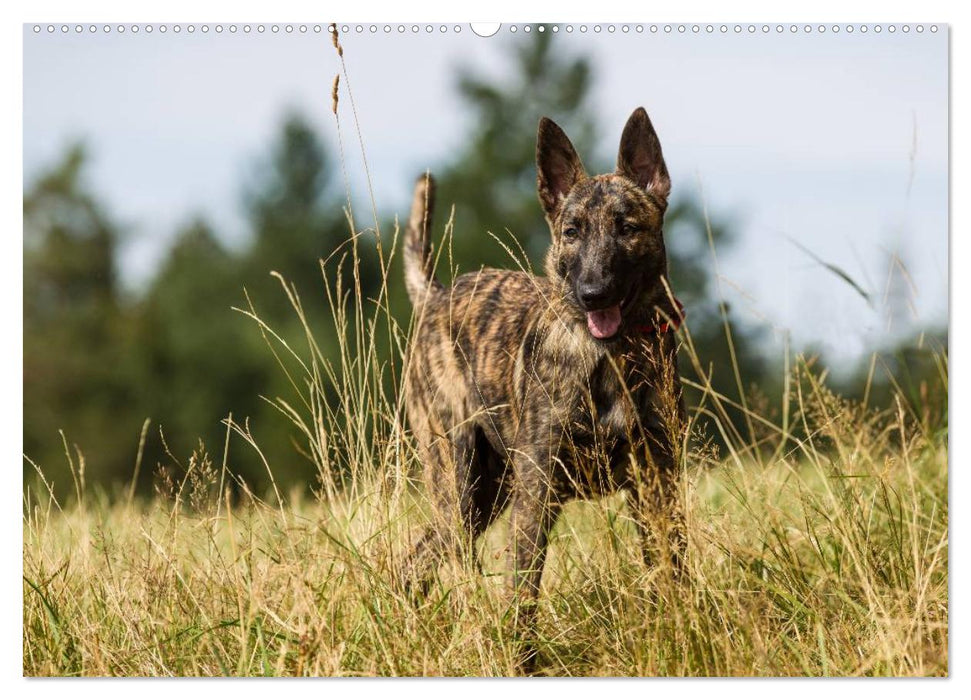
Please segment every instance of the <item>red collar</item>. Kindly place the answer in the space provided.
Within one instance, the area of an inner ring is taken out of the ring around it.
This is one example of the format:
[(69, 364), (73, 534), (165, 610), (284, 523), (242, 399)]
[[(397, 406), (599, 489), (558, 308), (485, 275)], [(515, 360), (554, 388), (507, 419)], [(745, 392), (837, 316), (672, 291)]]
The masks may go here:
[(634, 326), (635, 330), (643, 334), (654, 334), (652, 333), (662, 334), (679, 329), (686, 315), (685, 306), (675, 297), (674, 302), (677, 308), (676, 313), (670, 321), (663, 321), (655, 325), (640, 325)]

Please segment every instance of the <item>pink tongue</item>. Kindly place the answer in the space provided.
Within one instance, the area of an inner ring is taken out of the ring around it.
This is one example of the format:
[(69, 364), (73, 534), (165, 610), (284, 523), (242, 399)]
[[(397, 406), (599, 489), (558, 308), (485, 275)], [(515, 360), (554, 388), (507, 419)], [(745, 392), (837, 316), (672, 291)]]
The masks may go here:
[(621, 321), (621, 317), (620, 304), (606, 309), (595, 311), (587, 312), (587, 322), (590, 333), (595, 337), (599, 339), (611, 338), (618, 331)]

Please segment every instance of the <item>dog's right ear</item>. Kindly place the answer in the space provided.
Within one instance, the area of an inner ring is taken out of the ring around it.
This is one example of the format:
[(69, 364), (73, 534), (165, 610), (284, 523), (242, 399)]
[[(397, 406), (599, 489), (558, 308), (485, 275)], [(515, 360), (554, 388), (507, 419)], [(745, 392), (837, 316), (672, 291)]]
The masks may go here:
[(671, 182), (663, 156), (659, 139), (646, 111), (643, 107), (639, 107), (632, 114), (626, 124), (622, 134), (617, 163), (617, 173), (626, 177), (642, 188), (652, 192), (666, 202), (671, 190)]
[(556, 217), (562, 201), (576, 183), (586, 176), (582, 164), (570, 140), (560, 127), (550, 119), (543, 117), (539, 124), (536, 150), (539, 198), (547, 217), (551, 222)]

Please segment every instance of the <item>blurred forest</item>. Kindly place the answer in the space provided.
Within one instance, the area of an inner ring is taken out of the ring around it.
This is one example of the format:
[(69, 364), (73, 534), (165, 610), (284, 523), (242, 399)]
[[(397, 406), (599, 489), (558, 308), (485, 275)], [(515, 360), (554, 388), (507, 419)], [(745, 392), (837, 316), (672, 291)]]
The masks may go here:
[[(260, 397), (286, 396), (292, 390), (254, 322), (230, 307), (248, 308), (245, 290), (259, 314), (283, 338), (297, 342), (304, 334), (271, 269), (280, 272), (296, 289), (325, 354), (337, 351), (324, 322), (330, 315), (319, 263), (350, 238), (339, 168), (319, 137), (299, 114), (290, 114), (282, 124), (261, 179), (243, 193), (253, 238), (245, 249), (229, 249), (205, 218), (186, 224), (146, 289), (133, 298), (118, 286), (118, 250), (128, 234), (85, 182), (88, 154), (82, 146), (70, 148), (56, 165), (29, 184), (24, 196), (24, 454), (43, 469), (59, 496), (73, 492), (68, 460), (83, 459), (86, 483), (125, 488), (132, 478), (143, 423), (150, 418), (136, 490), (149, 493), (156, 465), (186, 459), (201, 439), (218, 461), (227, 432), (222, 422), (231, 412), (236, 421), (245, 421), (284, 486), (314, 483), (315, 467), (302, 454), (291, 423)], [(438, 234), (453, 204), (456, 230), (451, 249), (460, 272), (485, 264), (509, 267), (516, 264), (487, 231), (506, 243), (518, 240), (537, 270), (549, 237), (535, 194), (535, 130), (540, 115), (554, 116), (584, 156), (619, 136), (601, 129), (590, 106), (593, 70), (587, 58), (550, 50), (550, 36), (539, 34), (515, 47), (516, 74), (498, 82), (459, 68), (455, 85), (473, 115), (463, 149), (432, 168), (440, 182)], [(688, 310), (688, 321), (700, 363), (716, 390), (739, 402), (763, 402), (768, 413), (779, 410), (785, 373), (782, 347), (763, 330), (740, 321), (718, 298), (709, 251), (709, 235), (717, 251), (729, 251), (739, 233), (715, 214), (707, 222), (698, 202), (680, 195), (678, 185), (665, 225), (673, 288)], [(946, 432), (947, 401), (930, 348), (946, 349), (946, 329), (928, 330), (839, 373), (837, 389), (872, 405), (889, 405), (895, 392), (940, 409), (920, 419)], [(251, 448), (234, 440), (228, 465), (258, 492), (267, 486), (266, 469)], [(360, 238), (362, 298), (376, 299), (382, 282), (373, 231)], [(410, 314), (397, 259), (388, 281), (393, 312), (404, 327)], [(381, 212), (384, 249), (392, 244), (394, 212)], [(729, 417), (743, 436), (752, 428), (739, 413)], [(682, 360), (682, 374), (700, 382), (690, 362)], [(36, 471), (25, 461), (24, 481), (33, 484)], [(587, 157), (589, 171), (613, 167)], [(689, 390), (689, 404), (698, 404), (699, 393)], [(720, 432), (709, 426), (710, 435), (717, 443)]]

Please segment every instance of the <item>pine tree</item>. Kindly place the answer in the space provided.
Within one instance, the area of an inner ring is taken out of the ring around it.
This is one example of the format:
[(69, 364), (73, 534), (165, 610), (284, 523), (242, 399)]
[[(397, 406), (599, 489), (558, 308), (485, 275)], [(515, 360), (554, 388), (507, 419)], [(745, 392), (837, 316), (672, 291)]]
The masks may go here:
[[(60, 163), (39, 177), (24, 196), (24, 453), (41, 466), (61, 494), (71, 491), (72, 478), (58, 431), (63, 431), (77, 468), (80, 459), (74, 446), (84, 455), (88, 482), (112, 480), (130, 469), (141, 420), (132, 410), (134, 366), (127, 313), (123, 307), (117, 278), (116, 251), (123, 232), (89, 191), (83, 179), (86, 156), (83, 146), (69, 147)], [(32, 467), (23, 474), (28, 481), (34, 478)]]

